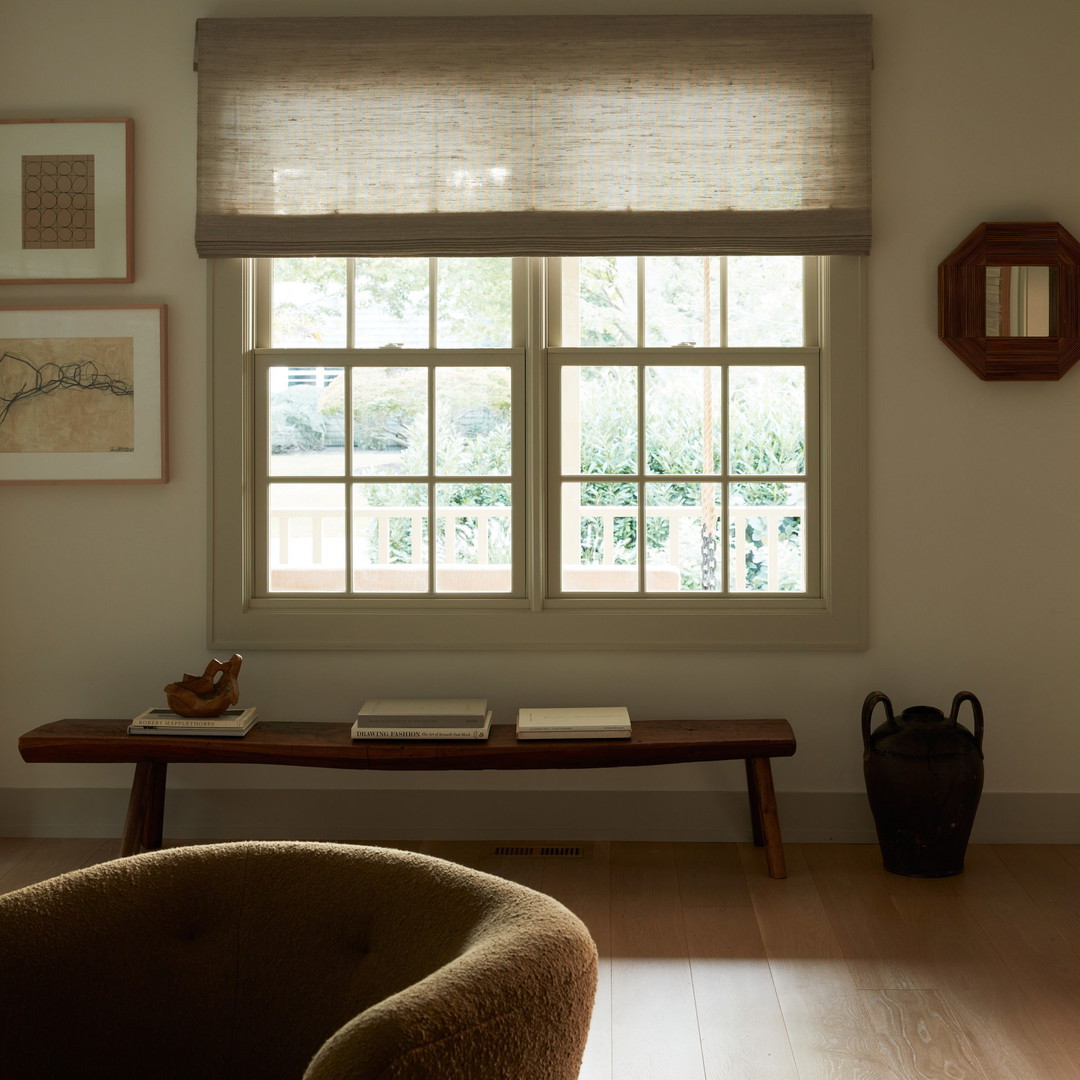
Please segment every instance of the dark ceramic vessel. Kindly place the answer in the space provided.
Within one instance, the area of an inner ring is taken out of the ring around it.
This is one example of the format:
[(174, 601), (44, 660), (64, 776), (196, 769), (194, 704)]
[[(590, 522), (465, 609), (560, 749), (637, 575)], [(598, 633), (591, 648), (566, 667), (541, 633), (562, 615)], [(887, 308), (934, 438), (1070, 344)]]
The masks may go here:
[[(929, 706), (910, 707), (896, 718), (889, 697), (877, 690), (865, 698), (862, 714), (865, 783), (886, 871), (904, 876), (939, 877), (961, 874), (968, 842), (983, 786), (983, 711), (977, 698), (967, 691), (956, 694), (949, 717)], [(962, 702), (971, 702), (974, 716), (974, 734), (956, 721)], [(886, 721), (870, 733), (871, 716), (878, 703), (885, 704)]]

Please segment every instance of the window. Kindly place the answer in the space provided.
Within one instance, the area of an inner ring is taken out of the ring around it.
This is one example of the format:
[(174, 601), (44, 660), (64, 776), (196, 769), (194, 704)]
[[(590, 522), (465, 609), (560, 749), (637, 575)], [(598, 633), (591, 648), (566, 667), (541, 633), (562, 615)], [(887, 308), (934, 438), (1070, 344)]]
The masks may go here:
[(211, 265), (213, 396), (212, 642), (217, 646), (399, 649), (856, 648), (864, 643), (865, 469), (862, 258), (870, 249), (869, 120), (871, 17), (659, 15), (199, 19), (195, 35), (199, 90), (196, 249)]
[(563, 346), (548, 351), (555, 484), (549, 514), (559, 556), (552, 586), (555, 593), (719, 596), (755, 592), (807, 594), (806, 517), (816, 514), (816, 455), (807, 469), (807, 418), (817, 410), (817, 259), (797, 257), (674, 257), (565, 258), (549, 266), (562, 280), (551, 333)]
[(239, 647), (446, 648), (569, 648), (860, 647), (863, 637), (864, 523), (862, 401), (862, 261), (852, 256), (593, 256), (560, 258), (297, 258), (217, 261), (214, 266), (214, 485), (212, 642)]
[(260, 293), (269, 318), (268, 347), (257, 352), (254, 499), (255, 595), (316, 594), (332, 597), (480, 595), (525, 595), (525, 556), (515, 537), (525, 533), (524, 413), (525, 350), (511, 346), (516, 330), (512, 259), (291, 259), (268, 260), (260, 269), (268, 279)]

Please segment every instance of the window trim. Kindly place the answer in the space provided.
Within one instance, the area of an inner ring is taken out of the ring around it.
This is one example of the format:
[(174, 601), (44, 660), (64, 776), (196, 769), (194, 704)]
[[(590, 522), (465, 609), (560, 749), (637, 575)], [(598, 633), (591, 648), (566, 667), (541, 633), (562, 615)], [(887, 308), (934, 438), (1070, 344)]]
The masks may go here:
[[(253, 502), (249, 479), (254, 461), (254, 286), (251, 262), (236, 259), (208, 260), (210, 388), (208, 641), (211, 648), (358, 650), (662, 650), (848, 650), (866, 648), (867, 523), (865, 389), (865, 258), (833, 255), (822, 269), (819, 292), (820, 364), (820, 596), (746, 595), (723, 597), (591, 597), (544, 600), (541, 588), (547, 543), (542, 524), (547, 480), (528, 476), (529, 599), (445, 597), (418, 606), (393, 598), (364, 601), (361, 610), (324, 597), (253, 598)], [(528, 377), (527, 445), (536, 453), (545, 423), (541, 365), (534, 365)], [(541, 275), (530, 272), (526, 297), (532, 315), (543, 310), (545, 299)]]

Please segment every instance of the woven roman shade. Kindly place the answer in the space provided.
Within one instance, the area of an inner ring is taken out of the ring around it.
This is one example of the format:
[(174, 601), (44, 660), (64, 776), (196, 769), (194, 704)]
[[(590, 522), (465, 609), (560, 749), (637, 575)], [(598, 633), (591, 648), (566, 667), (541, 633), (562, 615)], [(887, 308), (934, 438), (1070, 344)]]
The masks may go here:
[(196, 47), (199, 93), (197, 250), (201, 256), (394, 255), (746, 254), (866, 253), (870, 242), (869, 124), (870, 15), (830, 16), (456, 17), (248, 18), (198, 20)]

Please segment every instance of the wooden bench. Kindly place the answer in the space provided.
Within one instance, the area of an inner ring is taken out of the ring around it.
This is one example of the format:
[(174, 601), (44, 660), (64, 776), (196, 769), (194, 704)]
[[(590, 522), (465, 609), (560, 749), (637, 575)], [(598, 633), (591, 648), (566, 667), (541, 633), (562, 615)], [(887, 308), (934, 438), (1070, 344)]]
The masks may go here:
[(354, 769), (414, 771), (532, 770), (623, 767), (737, 759), (745, 760), (753, 841), (764, 848), (770, 877), (786, 877), (781, 835), (771, 771), (771, 757), (794, 755), (797, 743), (789, 723), (782, 719), (670, 720), (634, 721), (632, 738), (615, 740), (517, 740), (514, 725), (494, 725), (486, 741), (352, 742), (349, 723), (258, 722), (244, 738), (222, 737), (127, 735), (128, 720), (65, 719), (44, 725), (21, 736), (18, 747), (25, 762), (133, 762), (136, 766), (123, 836), (122, 855), (161, 847), (167, 765), (171, 763), (244, 763)]

